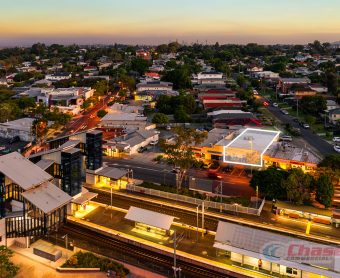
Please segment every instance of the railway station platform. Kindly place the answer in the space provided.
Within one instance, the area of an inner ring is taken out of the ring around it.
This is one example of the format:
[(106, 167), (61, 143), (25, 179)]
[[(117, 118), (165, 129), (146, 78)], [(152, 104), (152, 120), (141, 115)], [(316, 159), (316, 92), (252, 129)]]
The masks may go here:
[[(176, 253), (199, 262), (204, 262), (234, 272), (250, 277), (262, 278), (263, 277), (276, 277), (265, 271), (262, 272), (255, 268), (249, 268), (233, 262), (228, 258), (227, 254), (213, 247), (214, 243), (215, 233), (211, 232), (207, 233), (201, 229), (196, 230), (196, 227), (192, 227), (176, 222), (175, 221), (169, 230), (173, 232), (176, 231), (177, 236), (181, 236), (182, 240), (178, 243)], [(127, 210), (103, 205), (98, 205), (97, 208), (90, 212), (81, 219), (71, 216), (68, 217), (68, 221), (73, 222), (110, 234), (128, 239), (136, 242), (145, 244), (167, 252), (173, 253), (173, 245), (174, 247), (173, 237), (160, 237), (152, 233), (141, 233), (136, 231), (134, 223), (129, 220), (125, 219)]]

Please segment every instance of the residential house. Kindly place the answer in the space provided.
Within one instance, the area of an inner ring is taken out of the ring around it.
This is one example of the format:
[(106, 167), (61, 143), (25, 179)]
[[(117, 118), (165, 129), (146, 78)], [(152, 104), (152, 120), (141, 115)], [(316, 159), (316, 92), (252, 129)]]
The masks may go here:
[(71, 73), (64, 73), (60, 72), (60, 73), (47, 74), (45, 77), (45, 79), (49, 81), (56, 82), (58, 81), (70, 79), (72, 77)]
[(152, 130), (140, 130), (142, 129), (134, 131), (128, 132), (122, 136), (118, 137), (113, 140), (107, 141), (103, 146), (104, 153), (108, 156), (117, 157), (123, 157), (121, 156), (136, 154), (141, 147), (146, 147), (152, 142), (157, 142), (159, 139), (159, 132)]
[(307, 85), (311, 83), (311, 81), (309, 78), (305, 77), (301, 78), (280, 78), (277, 87), (282, 93), (283, 94), (288, 94), (289, 89), (294, 85)]
[(329, 122), (333, 124), (339, 124), (340, 122), (340, 108), (336, 108), (334, 109), (329, 111), (328, 118), (329, 116)]

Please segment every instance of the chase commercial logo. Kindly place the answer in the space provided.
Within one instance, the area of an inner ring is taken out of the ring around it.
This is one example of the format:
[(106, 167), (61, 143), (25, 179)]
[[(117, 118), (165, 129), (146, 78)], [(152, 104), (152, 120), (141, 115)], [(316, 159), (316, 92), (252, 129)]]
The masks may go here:
[(334, 246), (320, 245), (312, 243), (297, 242), (293, 242), (285, 243), (274, 241), (272, 241), (267, 243), (261, 248), (261, 252), (264, 258), (273, 261), (277, 261), (281, 259), (298, 262), (312, 263), (316, 263), (321, 266), (326, 264), (328, 268), (330, 264), (334, 263), (335, 259), (340, 258), (340, 248)]
[(266, 259), (270, 259), (272, 261), (277, 261), (279, 260), (286, 255), (286, 247), (283, 243), (279, 242), (269, 242), (263, 246), (261, 250), (261, 252), (264, 256)]

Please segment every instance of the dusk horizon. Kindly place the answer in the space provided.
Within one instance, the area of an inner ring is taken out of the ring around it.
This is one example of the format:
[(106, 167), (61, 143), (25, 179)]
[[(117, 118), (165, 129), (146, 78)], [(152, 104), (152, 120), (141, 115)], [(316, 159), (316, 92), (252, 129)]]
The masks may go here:
[(144, 1), (142, 6), (138, 1), (127, 1), (126, 3), (104, 0), (97, 2), (75, 0), (70, 3), (64, 0), (58, 2), (46, 1), (19, 0), (15, 2), (2, 3), (3, 16), (0, 20), (0, 47), (27, 46), (37, 42), (67, 44), (137, 44), (154, 45), (176, 41), (187, 44), (198, 42), (212, 44), (216, 42), (223, 44), (241, 44), (254, 43), (270, 45), (277, 44), (304, 44), (316, 40), (333, 43), (340, 40), (340, 21), (337, 16), (337, 12), (340, 8), (340, 3), (334, 0), (320, 1), (274, 1), (263, 0), (256, 3), (248, 0), (236, 1), (230, 0), (226, 1), (216, 0), (207, 2), (190, 0), (183, 3), (177, 0), (170, 3), (159, 3), (153, 0)]

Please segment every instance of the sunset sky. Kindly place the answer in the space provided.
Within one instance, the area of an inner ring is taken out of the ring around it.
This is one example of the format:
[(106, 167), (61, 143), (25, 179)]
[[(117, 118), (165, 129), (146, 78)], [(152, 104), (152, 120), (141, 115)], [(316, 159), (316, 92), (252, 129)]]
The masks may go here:
[(254, 42), (267, 44), (278, 43), (306, 43), (316, 39), (331, 42), (340, 40), (340, 0), (334, 0), (163, 0), (27, 0), (1, 1), (0, 34), (0, 46), (25, 45), (39, 41), (49, 43), (113, 43), (152, 44), (167, 43), (174, 40), (189, 43), (197, 41), (201, 42), (240, 43)]

